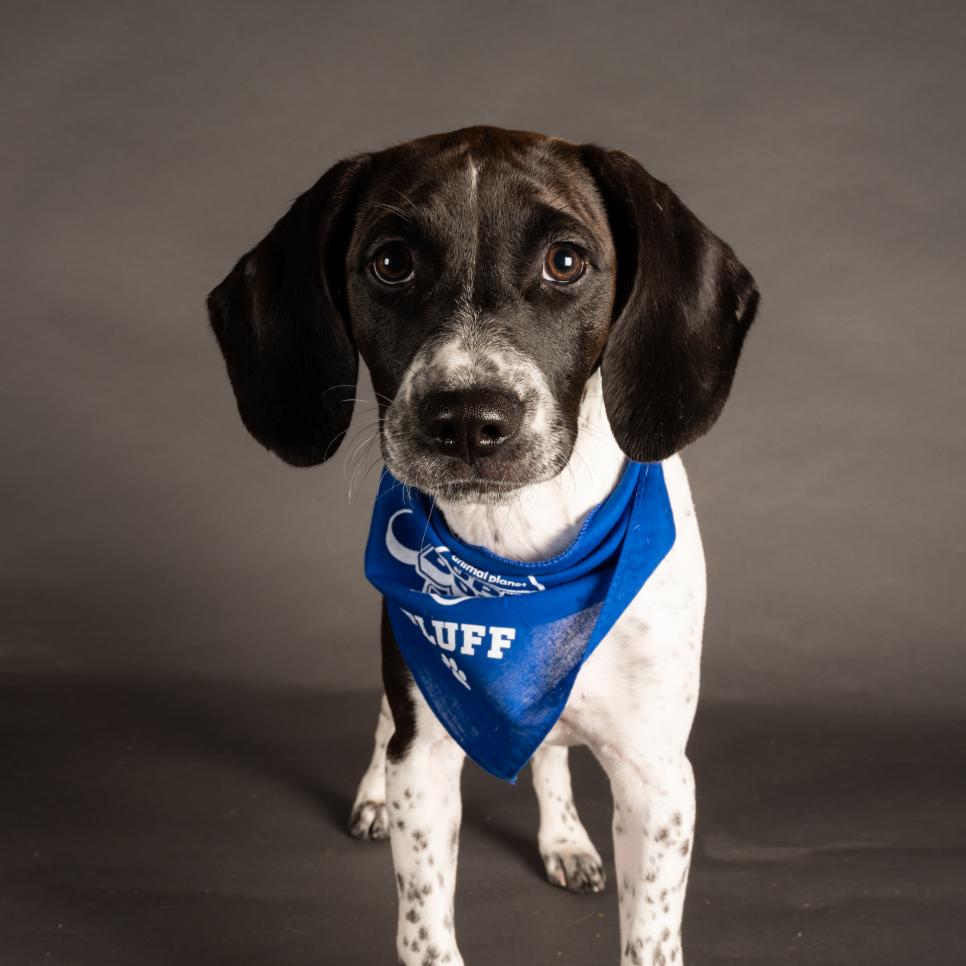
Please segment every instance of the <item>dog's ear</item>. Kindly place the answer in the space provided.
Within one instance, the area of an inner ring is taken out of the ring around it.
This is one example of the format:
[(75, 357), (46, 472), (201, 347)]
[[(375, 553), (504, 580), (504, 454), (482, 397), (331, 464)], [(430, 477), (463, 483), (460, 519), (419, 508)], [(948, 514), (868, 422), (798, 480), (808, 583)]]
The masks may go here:
[(242, 257), (226, 278), (208, 296), (207, 304), (210, 321), (225, 359), (243, 423), (258, 441), (293, 465), (308, 466), (322, 462), (335, 452), (351, 421), (359, 358), (349, 326), (345, 295), (345, 257), (352, 229), (357, 193), (368, 159), (363, 156), (336, 163), (299, 199), (255, 248)]
[(657, 461), (668, 457), (709, 430), (718, 417), (728, 395), (745, 335), (754, 318), (760, 296), (753, 278), (728, 245), (706, 228), (666, 185), (651, 177), (637, 161), (625, 153), (587, 145), (582, 148), (583, 161), (595, 179), (606, 206), (617, 257), (617, 284), (613, 320), (601, 364), (605, 408), (616, 439), (626, 455), (637, 461)]

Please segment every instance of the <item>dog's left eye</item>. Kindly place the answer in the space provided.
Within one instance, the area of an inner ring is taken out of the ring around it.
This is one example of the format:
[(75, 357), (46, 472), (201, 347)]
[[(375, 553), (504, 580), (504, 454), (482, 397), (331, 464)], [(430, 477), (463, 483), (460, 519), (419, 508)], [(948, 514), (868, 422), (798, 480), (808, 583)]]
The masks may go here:
[(408, 246), (402, 242), (395, 241), (382, 246), (374, 257), (371, 263), (372, 270), (377, 279), (384, 284), (391, 285), (401, 284), (411, 279), (414, 274), (414, 264), (412, 254)]
[(547, 280), (558, 283), (571, 283), (577, 281), (584, 273), (586, 266), (586, 261), (582, 253), (573, 246), (563, 243), (559, 243), (554, 245), (547, 251), (544, 262), (542, 277)]

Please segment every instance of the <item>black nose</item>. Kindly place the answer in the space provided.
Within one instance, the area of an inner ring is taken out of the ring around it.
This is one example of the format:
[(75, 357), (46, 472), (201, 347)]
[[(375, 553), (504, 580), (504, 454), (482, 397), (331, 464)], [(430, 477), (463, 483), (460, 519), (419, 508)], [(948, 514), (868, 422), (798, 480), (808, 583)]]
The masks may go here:
[(441, 391), (428, 393), (420, 403), (419, 414), (423, 430), (441, 452), (461, 457), (468, 462), (476, 458), (492, 456), (518, 431), (522, 419), (523, 409), (521, 402), (511, 394), (493, 390), (475, 389), (464, 391)]

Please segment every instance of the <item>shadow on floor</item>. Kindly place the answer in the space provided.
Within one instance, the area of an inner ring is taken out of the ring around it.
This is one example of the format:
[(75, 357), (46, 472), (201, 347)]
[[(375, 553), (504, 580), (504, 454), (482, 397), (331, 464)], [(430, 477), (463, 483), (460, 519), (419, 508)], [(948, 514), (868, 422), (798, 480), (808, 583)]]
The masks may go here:
[[(0, 680), (0, 939), (4, 966), (62, 962), (77, 966), (176, 964), (290, 966), (393, 963), (395, 895), (388, 846), (356, 843), (343, 832), (356, 782), (367, 761), (379, 696), (193, 682), (112, 680), (8, 675)], [(966, 912), (966, 729), (962, 720), (817, 715), (709, 706), (700, 712), (691, 746), (699, 787), (699, 828), (685, 923), (686, 962), (698, 965), (730, 962), (958, 966), (966, 959), (961, 923)], [(536, 807), (527, 779), (512, 789), (468, 766), (456, 922), (469, 965), (617, 964), (616, 896), (572, 896), (544, 885), (535, 843)], [(581, 814), (612, 871), (606, 780), (588, 754), (574, 753), (575, 786)]]

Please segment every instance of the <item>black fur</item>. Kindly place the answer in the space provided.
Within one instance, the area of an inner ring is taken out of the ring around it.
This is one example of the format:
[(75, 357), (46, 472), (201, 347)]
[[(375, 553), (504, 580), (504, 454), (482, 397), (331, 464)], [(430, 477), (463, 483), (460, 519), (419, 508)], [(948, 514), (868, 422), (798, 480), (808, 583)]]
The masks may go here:
[[(481, 127), (422, 138), (376, 154), (350, 247), (347, 268), (348, 299), (355, 337), (380, 400), (396, 400), (383, 422), (383, 437), (395, 442), (384, 454), (389, 470), (402, 482), (444, 499), (464, 499), (553, 478), (567, 465), (576, 439), (580, 401), (610, 328), (615, 271), (607, 214), (597, 190), (574, 145), (528, 133)], [(437, 390), (471, 388), (450, 385), (432, 368), (418, 368), (409, 396), (396, 395), (419, 351), (458, 333), (466, 345), (503, 347), (540, 373), (553, 399), (552, 414), (539, 437), (529, 428), (536, 402), (522, 373), (478, 367), (479, 389), (516, 394), (526, 413), (518, 433), (485, 459), (473, 459), (469, 469), (459, 456), (443, 452), (419, 429), (420, 400)], [(369, 268), (374, 250), (388, 239), (404, 241), (414, 254), (415, 274), (410, 284), (393, 287), (378, 284)], [(562, 240), (575, 244), (593, 267), (572, 287), (546, 284), (541, 273), (548, 248)]]
[(628, 154), (587, 145), (581, 151), (605, 201), (618, 260), (615, 317), (601, 363), (605, 407), (617, 441), (628, 456), (641, 462), (665, 459), (708, 431), (716, 420), (728, 396), (744, 338), (754, 318), (760, 297), (753, 278), (727, 245), (702, 224), (668, 187), (655, 179)]
[(359, 360), (345, 306), (345, 255), (354, 222), (354, 197), (368, 161), (364, 157), (336, 163), (313, 187), (299, 197), (273, 229), (254, 249), (242, 257), (228, 276), (210, 294), (207, 302), (211, 324), (223, 352), (242, 420), (254, 437), (289, 463), (302, 467), (322, 462), (335, 452), (350, 423)]
[(387, 748), (387, 757), (392, 761), (398, 761), (404, 757), (412, 742), (415, 734), (415, 709), (411, 694), (413, 679), (395, 640), (385, 602), (383, 600), (381, 625), (382, 671), (384, 689), (393, 717), (395, 729)]
[[(727, 398), (742, 344), (759, 302), (754, 280), (727, 245), (702, 224), (669, 189), (622, 152), (492, 128), (471, 128), (411, 142), (334, 165), (208, 297), (210, 320), (224, 354), (243, 421), (257, 439), (294, 465), (312, 465), (333, 455), (350, 422), (358, 362), (357, 341), (372, 375), (383, 415), (418, 347), (451, 326), (455, 302), (473, 259), (479, 265), (472, 297), (480, 317), (498, 320), (498, 337), (514, 346), (541, 369), (560, 409), (560, 452), (538, 464), (525, 435), (500, 450), (500, 460), (479, 460), (474, 471), (522, 485), (558, 473), (571, 455), (582, 386), (596, 364), (602, 367), (605, 406), (617, 440), (628, 457), (641, 461), (663, 460), (710, 429)], [(549, 238), (582, 236), (597, 270), (572, 290), (558, 291), (539, 284), (537, 267)], [(420, 271), (413, 287), (388, 292), (372, 282), (366, 266), (373, 237), (405, 237), (416, 250)], [(403, 481), (429, 488), (429, 480), (407, 478), (409, 465), (433, 466), (432, 479), (443, 493), (450, 468), (443, 455), (419, 460), (425, 445), (414, 426), (406, 460), (390, 468)], [(474, 158), (486, 183), (475, 233), (463, 221), (466, 157)], [(481, 248), (466, 247), (475, 234)]]

